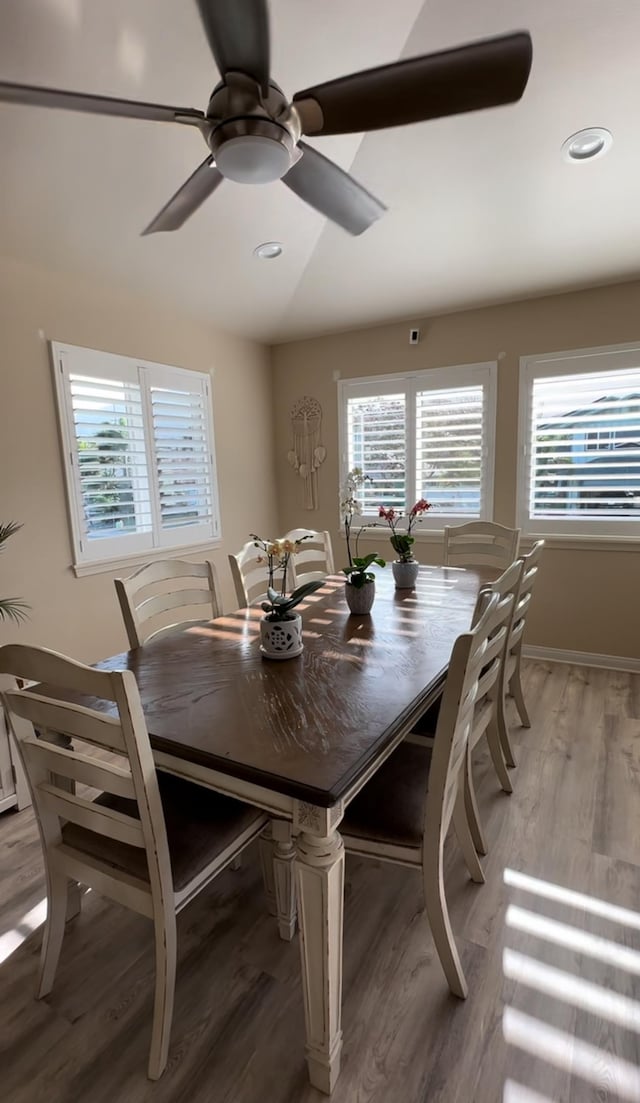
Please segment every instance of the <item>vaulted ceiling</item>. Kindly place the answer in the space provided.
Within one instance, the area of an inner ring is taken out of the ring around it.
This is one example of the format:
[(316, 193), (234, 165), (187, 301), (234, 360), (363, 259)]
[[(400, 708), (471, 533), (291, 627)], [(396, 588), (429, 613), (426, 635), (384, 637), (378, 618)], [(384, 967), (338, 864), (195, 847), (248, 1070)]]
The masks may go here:
[[(640, 272), (640, 130), (638, 126), (640, 10), (637, 0), (371, 0), (272, 0), (272, 72), (286, 93), (348, 72), (515, 29), (531, 31), (535, 58), (525, 98), (515, 106), (369, 134), (309, 140), (350, 171), (389, 206), (388, 214), (360, 237), (352, 238), (320, 216), (279, 183), (258, 187), (225, 183), (179, 232), (142, 238), (140, 231), (207, 153), (197, 129), (0, 104), (0, 254), (123, 286), (174, 304), (225, 329), (269, 341), (634, 277)], [(204, 108), (218, 76), (191, 0), (4, 0), (0, 6), (0, 79)], [(564, 138), (587, 125), (610, 128), (615, 141), (608, 155), (586, 164), (566, 164), (559, 152)], [(273, 239), (283, 242), (284, 254), (273, 263), (254, 259), (254, 246)]]

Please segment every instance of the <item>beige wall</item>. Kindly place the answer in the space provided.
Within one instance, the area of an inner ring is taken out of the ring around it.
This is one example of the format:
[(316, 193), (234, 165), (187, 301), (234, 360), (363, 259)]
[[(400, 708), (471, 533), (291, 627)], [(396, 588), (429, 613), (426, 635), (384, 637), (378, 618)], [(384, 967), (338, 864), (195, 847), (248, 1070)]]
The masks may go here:
[(117, 570), (76, 579), (71, 569), (72, 556), (48, 350), (44, 337), (105, 350), (214, 373), (215, 432), (222, 519), (223, 545), (208, 555), (217, 564), (227, 609), (236, 606), (225, 554), (245, 543), (249, 531), (272, 532), (276, 511), (273, 457), (271, 373), (266, 348), (217, 332), (171, 311), (107, 288), (0, 259), (0, 521), (22, 521), (25, 528), (6, 545), (0, 564), (0, 593), (7, 596), (23, 595), (32, 607), (29, 623), (19, 629), (0, 623), (0, 642), (15, 640), (43, 644), (91, 663), (126, 646), (112, 581)]
[[(344, 565), (344, 544), (337, 532), (338, 459), (336, 373), (345, 378), (499, 359), (495, 495), (494, 520), (511, 526), (515, 521), (519, 356), (640, 340), (640, 282), (636, 282), (420, 320), (413, 317), (405, 322), (277, 346), (272, 351), (278, 448), (276, 458), (281, 531), (301, 524), (333, 531), (337, 565)], [(529, 644), (592, 653), (640, 657), (640, 549), (631, 551), (547, 549), (527, 637)], [(304, 394), (315, 396), (323, 406), (323, 440), (328, 455), (319, 475), (319, 511), (309, 514), (302, 509), (299, 481), (286, 460), (289, 436), (288, 413), (293, 401)], [(425, 543), (418, 548), (421, 560), (439, 562), (441, 546)], [(421, 325), (422, 340), (415, 348), (408, 344), (408, 326)], [(389, 549), (383, 539), (380, 551)]]

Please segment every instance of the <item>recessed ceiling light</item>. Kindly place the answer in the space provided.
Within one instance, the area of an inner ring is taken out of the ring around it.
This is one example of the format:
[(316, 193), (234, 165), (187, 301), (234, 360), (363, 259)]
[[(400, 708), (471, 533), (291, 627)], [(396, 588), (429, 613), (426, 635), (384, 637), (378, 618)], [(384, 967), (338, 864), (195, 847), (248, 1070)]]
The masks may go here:
[(612, 134), (606, 128), (594, 127), (581, 130), (566, 139), (561, 148), (565, 160), (575, 162), (591, 159), (601, 156), (609, 150), (613, 141)]
[(260, 259), (270, 260), (275, 259), (281, 255), (283, 251), (283, 247), (280, 242), (270, 241), (258, 245), (254, 250), (254, 255)]

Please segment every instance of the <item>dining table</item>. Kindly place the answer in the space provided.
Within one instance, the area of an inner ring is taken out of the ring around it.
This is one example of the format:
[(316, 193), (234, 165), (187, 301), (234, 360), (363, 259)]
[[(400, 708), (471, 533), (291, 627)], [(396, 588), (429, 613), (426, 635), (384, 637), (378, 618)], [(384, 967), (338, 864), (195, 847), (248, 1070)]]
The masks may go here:
[(405, 737), (442, 689), (455, 639), (470, 628), (477, 596), (488, 575), (484, 570), (421, 566), (414, 589), (395, 589), (391, 571), (377, 570), (375, 601), (370, 615), (350, 615), (344, 595), (345, 577), (332, 576), (299, 607), (303, 621), (303, 653), (286, 661), (271, 661), (260, 652), (260, 603), (210, 621), (160, 634), (138, 647), (95, 664), (99, 669), (132, 671), (136, 678), (157, 767), (268, 811), (272, 826), (260, 842), (268, 901), (283, 938), (291, 939), (299, 925), (309, 1080), (322, 1092), (330, 1094), (339, 1075), (342, 1043), (341, 1017), (344, 850), (339, 828), (347, 805)]

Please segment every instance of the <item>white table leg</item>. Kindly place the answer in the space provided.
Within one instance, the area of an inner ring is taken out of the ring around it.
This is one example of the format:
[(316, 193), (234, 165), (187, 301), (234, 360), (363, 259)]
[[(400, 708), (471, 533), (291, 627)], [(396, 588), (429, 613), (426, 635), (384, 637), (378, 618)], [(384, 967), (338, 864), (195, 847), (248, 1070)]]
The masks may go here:
[(273, 916), (277, 915), (276, 908), (275, 883), (273, 861), (275, 848), (271, 821), (261, 834), (259, 840), (259, 849), (265, 895), (268, 913)]
[(342, 814), (331, 816), (335, 811), (299, 804), (297, 811), (297, 826), (300, 831), (296, 841), (296, 875), (307, 1043), (306, 1050), (309, 1077), (313, 1086), (327, 1094), (331, 1093), (339, 1076), (342, 1044), (341, 1017), (344, 873), (344, 849), (342, 838), (334, 826)]
[(275, 845), (273, 856), (273, 873), (275, 885), (276, 912), (280, 937), (286, 941), (291, 941), (295, 933), (296, 925), (296, 905), (294, 875), (294, 861), (296, 853), (292, 840), (292, 826), (291, 822), (274, 820), (271, 825)]

